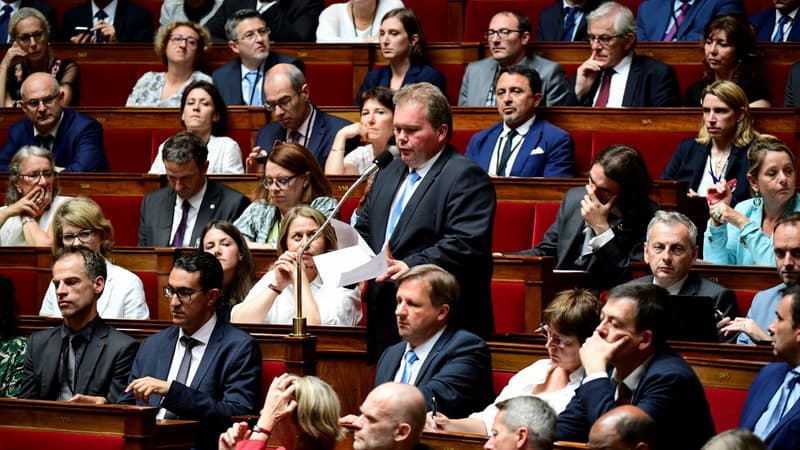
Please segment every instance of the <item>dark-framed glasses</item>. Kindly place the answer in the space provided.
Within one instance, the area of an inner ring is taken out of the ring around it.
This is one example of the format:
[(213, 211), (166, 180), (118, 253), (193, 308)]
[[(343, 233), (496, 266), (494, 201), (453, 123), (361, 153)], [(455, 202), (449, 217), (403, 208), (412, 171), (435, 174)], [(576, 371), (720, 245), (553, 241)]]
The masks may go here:
[(281, 98), (274, 102), (264, 102), (264, 107), (266, 110), (271, 112), (275, 110), (276, 107), (280, 107), (281, 109), (286, 110), (292, 102), (297, 95), (296, 93), (291, 95), (287, 95)]
[(278, 178), (265, 177), (261, 178), (261, 184), (265, 189), (269, 189), (273, 184), (277, 184), (278, 187), (282, 188), (286, 188), (292, 180), (298, 176), (298, 174), (287, 177), (276, 177)]
[(485, 39), (490, 39), (496, 35), (502, 39), (506, 39), (513, 33), (521, 33), (523, 30), (502, 28), (498, 30), (490, 29), (486, 30), (483, 34)]
[(180, 288), (176, 289), (168, 285), (163, 287), (163, 291), (164, 297), (170, 302), (173, 296), (177, 296), (178, 300), (183, 303), (188, 303), (192, 301), (193, 294), (204, 291), (202, 289)]
[(53, 95), (39, 99), (31, 99), (23, 100), (23, 104), (27, 109), (35, 110), (39, 108), (40, 104), (44, 104), (48, 108), (53, 106), (58, 98), (60, 93), (55, 93)]
[(247, 41), (254, 41), (258, 35), (258, 37), (266, 37), (270, 32), (270, 28), (266, 27), (262, 27), (255, 30), (248, 31), (238, 38), (238, 40)]
[(90, 229), (84, 229), (77, 233), (73, 233), (63, 234), (62, 241), (67, 245), (72, 245), (76, 239), (81, 243), (85, 244), (89, 242), (94, 234), (94, 230)]
[(185, 41), (188, 47), (197, 47), (198, 43), (198, 39), (192, 37), (179, 34), (175, 34), (170, 36), (169, 41), (178, 44), (183, 41)]
[(552, 332), (548, 324), (541, 324), (540, 329), (541, 335), (548, 341), (552, 342), (552, 344), (561, 349), (562, 349), (576, 342), (575, 340), (571, 339), (566, 339)]

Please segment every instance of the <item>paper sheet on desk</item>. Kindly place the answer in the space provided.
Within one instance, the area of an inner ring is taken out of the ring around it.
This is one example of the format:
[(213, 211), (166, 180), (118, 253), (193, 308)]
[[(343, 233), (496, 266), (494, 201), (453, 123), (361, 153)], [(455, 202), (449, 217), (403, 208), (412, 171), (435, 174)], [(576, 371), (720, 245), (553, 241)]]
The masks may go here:
[(354, 228), (343, 222), (334, 219), (331, 223), (335, 229), (340, 249), (313, 257), (317, 270), (324, 283), (334, 285), (338, 287), (347, 286), (358, 282), (375, 278), (386, 273), (387, 269), (387, 263), (385, 249), (376, 255)]

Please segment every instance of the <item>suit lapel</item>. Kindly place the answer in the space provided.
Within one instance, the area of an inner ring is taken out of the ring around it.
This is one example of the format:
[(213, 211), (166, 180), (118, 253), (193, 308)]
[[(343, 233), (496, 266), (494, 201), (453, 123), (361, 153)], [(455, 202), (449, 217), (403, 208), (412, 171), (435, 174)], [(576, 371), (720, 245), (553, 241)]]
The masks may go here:
[(207, 347), (204, 352), (191, 383), (191, 388), (198, 388), (201, 384), (213, 362), (217, 360), (217, 354), (221, 349), (221, 345), (224, 338), (224, 328), (225, 322), (218, 317), (213, 331), (209, 339)]
[[(691, 29), (693, 24), (696, 19), (702, 5), (702, 2), (695, 1), (694, 5), (690, 7), (684, 20), (679, 28), (676, 34), (678, 40), (680, 40), (687, 35), (687, 31)], [(672, 2), (667, 2), (670, 8), (672, 7)], [(702, 24), (703, 26), (706, 24)]]
[(321, 147), (321, 143), (326, 131), (326, 121), (324, 115), (316, 107), (312, 106), (314, 109), (314, 113), (315, 117), (312, 130), (308, 140), (308, 147), (318, 160), (324, 151)]
[(62, 340), (60, 333), (61, 327), (57, 326), (51, 329), (49, 336), (45, 339), (44, 346), (42, 350), (41, 361), (42, 366), (41, 371), (41, 394), (54, 397), (58, 395), (59, 386), (58, 373), (58, 366), (60, 361), (61, 345)]
[(529, 156), (534, 149), (538, 146), (542, 137), (543, 121), (535, 119), (528, 131), (523, 142), (517, 152), (517, 155), (513, 166), (512, 167), (511, 175), (523, 173), (525, 167), (529, 161)]
[(171, 242), (171, 231), (175, 205), (177, 194), (175, 190), (169, 187), (165, 205), (157, 205), (163, 207), (166, 213), (157, 215), (156, 234), (154, 238), (157, 243), (155, 247), (169, 246)]
[[(394, 197), (400, 187), (404, 182), (408, 172), (407, 166), (401, 161), (396, 160), (391, 166), (383, 171), (388, 178), (388, 182), (384, 184), (384, 192), (376, 193), (382, 195), (376, 195), (371, 203), (371, 214), (370, 221), (374, 221), (377, 227), (375, 236), (373, 238), (374, 245), (373, 249), (376, 253), (382, 250), (384, 242), (390, 213)], [(395, 235), (398, 229), (395, 228)]]
[(207, 188), (198, 213), (188, 246), (195, 246), (200, 238), (200, 234), (207, 223), (211, 221), (214, 214), (219, 205), (220, 199), (220, 190), (216, 183), (211, 180), (207, 180)]
[(700, 287), (700, 277), (690, 271), (679, 293), (681, 295), (689, 295), (693, 296), (698, 294)]
[[(628, 77), (625, 85), (625, 89), (622, 102), (622, 106), (634, 104), (633, 103), (634, 92), (638, 92), (638, 84), (640, 81), (641, 74), (639, 65), (637, 63), (637, 55), (634, 54), (631, 61)], [(643, 101), (646, 99), (640, 99)]]
[(417, 375), (415, 381), (415, 385), (425, 379), (426, 374), (442, 349), (452, 337), (454, 332), (452, 328), (448, 327), (445, 330), (439, 338), (427, 356)]
[(95, 371), (94, 369), (103, 353), (106, 345), (106, 340), (109, 333), (108, 326), (102, 322), (98, 322), (91, 340), (87, 345), (83, 358), (80, 365), (80, 370), (78, 370), (76, 384), (74, 393), (87, 393), (87, 387), (94, 377)]
[(492, 169), (491, 165), (493, 153), (503, 129), (503, 124), (501, 121), (499, 124), (495, 125), (485, 138), (479, 155), (480, 160), (479, 163), (487, 172)]

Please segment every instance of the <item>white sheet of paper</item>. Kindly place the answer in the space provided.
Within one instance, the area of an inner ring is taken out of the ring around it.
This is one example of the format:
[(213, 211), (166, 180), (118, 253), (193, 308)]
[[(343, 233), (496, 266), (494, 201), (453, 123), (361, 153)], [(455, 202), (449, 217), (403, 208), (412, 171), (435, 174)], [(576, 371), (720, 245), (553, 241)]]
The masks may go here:
[(385, 250), (376, 255), (353, 227), (341, 221), (335, 220), (331, 222), (336, 232), (340, 249), (335, 251), (315, 256), (314, 260), (318, 272), (324, 283), (334, 285), (338, 287), (347, 286), (385, 274), (388, 269)]

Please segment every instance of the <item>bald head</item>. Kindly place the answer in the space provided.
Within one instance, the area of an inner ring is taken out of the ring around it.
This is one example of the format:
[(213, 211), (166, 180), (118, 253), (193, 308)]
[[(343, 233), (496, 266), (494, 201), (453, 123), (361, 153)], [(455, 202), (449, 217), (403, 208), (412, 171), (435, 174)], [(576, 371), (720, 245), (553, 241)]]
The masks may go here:
[(382, 384), (371, 391), (361, 406), (361, 415), (353, 424), (356, 429), (353, 446), (355, 450), (369, 450), (412, 449), (418, 442), (424, 426), (426, 406), (422, 393), (413, 385), (391, 382)]
[(43, 89), (48, 90), (52, 95), (58, 92), (60, 88), (59, 84), (55, 77), (46, 72), (36, 72), (29, 75), (23, 82), (21, 89), (22, 96), (25, 97), (27, 92), (33, 89)]
[(655, 438), (655, 423), (651, 417), (640, 408), (632, 405), (625, 405), (613, 409), (602, 416), (595, 422), (590, 431), (589, 438), (589, 448), (608, 448), (632, 450), (650, 450), (654, 448)]
[(310, 97), (310, 90), (303, 73), (295, 65), (282, 63), (274, 66), (266, 73), (263, 87), (264, 93), (265, 106), (273, 113), (274, 117), (285, 128), (289, 130), (297, 130), (311, 112)]

